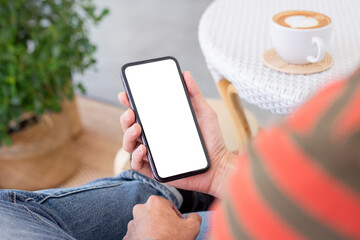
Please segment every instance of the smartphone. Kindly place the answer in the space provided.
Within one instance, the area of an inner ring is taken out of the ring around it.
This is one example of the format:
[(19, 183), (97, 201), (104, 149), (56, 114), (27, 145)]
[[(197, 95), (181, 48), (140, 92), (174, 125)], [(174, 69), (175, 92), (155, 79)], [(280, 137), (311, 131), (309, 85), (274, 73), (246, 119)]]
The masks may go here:
[(166, 182), (203, 173), (210, 168), (210, 161), (190, 99), (182, 74), (178, 61), (173, 57), (164, 57), (153, 59), (125, 64), (121, 69), (121, 76), (124, 87), (129, 99), (130, 105), (135, 114), (136, 121), (140, 124), (142, 131), (141, 137), (143, 142), (147, 149), (147, 156), (155, 179), (161, 182)]

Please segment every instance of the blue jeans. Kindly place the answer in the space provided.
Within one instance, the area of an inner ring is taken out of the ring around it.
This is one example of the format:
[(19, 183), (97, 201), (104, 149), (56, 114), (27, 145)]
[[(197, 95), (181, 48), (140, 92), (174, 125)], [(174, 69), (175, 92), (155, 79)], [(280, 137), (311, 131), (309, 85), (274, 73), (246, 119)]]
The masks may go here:
[[(122, 239), (126, 234), (128, 222), (132, 219), (132, 209), (134, 205), (146, 202), (149, 196), (156, 195), (166, 198), (174, 203), (178, 209), (182, 202), (182, 197), (176, 189), (160, 183), (137, 172), (129, 170), (111, 178), (105, 178), (99, 179), (79, 187), (51, 189), (32, 192), (19, 190), (0, 190), (0, 239)], [(199, 212), (202, 218), (201, 231), (197, 239), (205, 239), (208, 226), (209, 212)]]

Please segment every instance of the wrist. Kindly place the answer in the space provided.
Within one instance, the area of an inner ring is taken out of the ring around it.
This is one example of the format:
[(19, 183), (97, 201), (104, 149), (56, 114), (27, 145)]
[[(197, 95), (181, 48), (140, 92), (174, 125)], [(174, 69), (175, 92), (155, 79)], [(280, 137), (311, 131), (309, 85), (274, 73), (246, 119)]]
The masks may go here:
[(211, 195), (216, 197), (217, 198), (221, 199), (222, 197), (223, 186), (224, 186), (226, 180), (234, 169), (235, 169), (236, 163), (237, 162), (239, 157), (228, 150), (226, 150), (218, 164), (215, 171), (214, 176), (209, 193)]

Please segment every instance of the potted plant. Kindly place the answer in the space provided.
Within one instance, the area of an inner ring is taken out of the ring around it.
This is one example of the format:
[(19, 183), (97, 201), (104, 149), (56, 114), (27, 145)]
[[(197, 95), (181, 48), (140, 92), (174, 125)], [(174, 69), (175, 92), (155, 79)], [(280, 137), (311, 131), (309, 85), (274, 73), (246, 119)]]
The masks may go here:
[(77, 161), (71, 150), (73, 138), (80, 132), (80, 124), (74, 98), (74, 93), (77, 89), (84, 92), (83, 85), (72, 83), (72, 74), (76, 72), (82, 72), (95, 64), (94, 54), (96, 47), (89, 41), (88, 30), (90, 24), (97, 24), (108, 12), (107, 8), (99, 12), (91, 0), (16, 0), (16, 1), (0, 1), (0, 145), (0, 188), (36, 189), (54, 186), (70, 176), (76, 168)]

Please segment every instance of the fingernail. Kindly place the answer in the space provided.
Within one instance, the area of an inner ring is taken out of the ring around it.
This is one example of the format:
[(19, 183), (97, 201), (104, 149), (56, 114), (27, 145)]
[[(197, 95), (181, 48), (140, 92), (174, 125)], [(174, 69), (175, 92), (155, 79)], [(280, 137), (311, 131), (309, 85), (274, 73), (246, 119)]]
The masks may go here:
[(135, 126), (134, 124), (131, 128), (132, 134), (135, 135)]
[(142, 146), (140, 145), (137, 150), (137, 151), (140, 155), (142, 152)]

